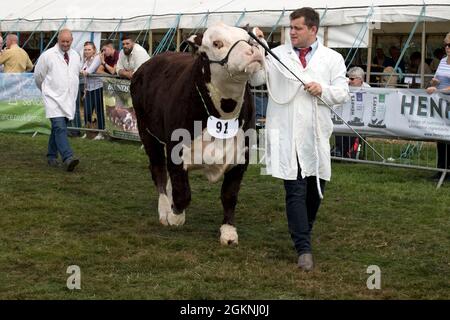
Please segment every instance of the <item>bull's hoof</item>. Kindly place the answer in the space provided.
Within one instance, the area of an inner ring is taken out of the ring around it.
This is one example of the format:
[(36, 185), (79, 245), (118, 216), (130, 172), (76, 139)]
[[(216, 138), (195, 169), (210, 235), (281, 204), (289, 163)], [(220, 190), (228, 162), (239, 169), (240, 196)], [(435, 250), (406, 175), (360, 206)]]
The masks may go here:
[(185, 214), (184, 210), (183, 213), (179, 214), (174, 214), (171, 210), (167, 216), (167, 221), (170, 226), (180, 226), (185, 224)]
[(160, 194), (159, 197), (158, 205), (159, 219), (160, 223), (166, 226), (170, 225), (169, 224), (168, 221), (168, 217), (169, 213), (172, 213), (172, 210), (170, 201), (166, 194)]
[(221, 245), (228, 246), (233, 245), (237, 245), (238, 243), (238, 236), (237, 231), (235, 227), (227, 224), (225, 224), (221, 226), (220, 231), (221, 232), (220, 241)]

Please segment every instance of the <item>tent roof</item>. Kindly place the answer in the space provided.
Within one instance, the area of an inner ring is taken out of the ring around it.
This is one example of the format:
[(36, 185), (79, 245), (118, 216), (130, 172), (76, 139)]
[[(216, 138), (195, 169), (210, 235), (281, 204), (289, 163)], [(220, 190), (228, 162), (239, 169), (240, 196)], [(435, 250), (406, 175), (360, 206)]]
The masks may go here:
[(0, 15), (0, 30), (5, 31), (56, 31), (63, 25), (73, 30), (84, 31), (127, 31), (148, 29), (151, 16), (150, 29), (166, 29), (176, 26), (177, 15), (181, 13), (179, 27), (193, 29), (221, 21), (233, 25), (238, 22), (242, 26), (247, 24), (265, 27), (272, 27), (278, 20), (285, 9), (285, 14), (279, 23), (286, 26), (289, 22), (288, 16), (291, 11), (301, 6), (310, 6), (318, 10), (323, 17), (322, 26), (339, 26), (365, 22), (369, 12), (373, 9), (373, 16), (372, 20), (382, 22), (415, 22), (420, 14), (422, 6), (426, 5), (425, 20), (430, 21), (447, 21), (450, 14), (450, 4), (448, 0), (412, 0), (408, 1), (390, 0), (362, 0), (356, 1), (342, 0), (327, 1), (321, 0), (305, 0), (300, 2), (296, 0), (261, 0), (257, 1), (243, 0), (185, 0), (181, 1), (159, 0), (110, 0), (106, 1), (78, 0), (70, 2), (59, 0), (16, 0), (3, 3)]

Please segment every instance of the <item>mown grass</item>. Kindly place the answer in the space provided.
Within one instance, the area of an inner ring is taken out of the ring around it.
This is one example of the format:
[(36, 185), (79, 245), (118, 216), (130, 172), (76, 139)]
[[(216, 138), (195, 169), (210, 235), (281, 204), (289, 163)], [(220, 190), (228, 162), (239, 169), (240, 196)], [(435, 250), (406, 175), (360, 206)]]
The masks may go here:
[[(239, 235), (239, 247), (221, 247), (218, 240), (222, 214), (219, 196), (220, 184), (211, 185), (197, 172), (191, 174), (193, 200), (187, 212), (187, 224), (179, 228), (167, 228), (159, 224), (157, 212), (157, 195), (149, 175), (146, 155), (137, 143), (71, 139), (72, 146), (82, 162), (73, 174), (46, 167), (45, 159), (47, 136), (0, 134), (0, 299), (450, 299), (450, 187), (448, 183), (437, 191), (435, 183), (428, 180), (429, 172), (333, 162), (333, 179), (328, 185), (315, 228), (313, 245), (317, 267), (313, 273), (302, 273), (296, 267), (296, 256), (288, 233), (284, 209), (284, 191), (281, 181), (259, 174), (260, 167), (251, 165), (243, 181), (236, 219)], [(66, 268), (77, 264), (81, 269), (81, 290), (69, 291), (66, 286)], [(368, 290), (366, 285), (368, 265), (378, 265), (382, 270), (381, 290)]]

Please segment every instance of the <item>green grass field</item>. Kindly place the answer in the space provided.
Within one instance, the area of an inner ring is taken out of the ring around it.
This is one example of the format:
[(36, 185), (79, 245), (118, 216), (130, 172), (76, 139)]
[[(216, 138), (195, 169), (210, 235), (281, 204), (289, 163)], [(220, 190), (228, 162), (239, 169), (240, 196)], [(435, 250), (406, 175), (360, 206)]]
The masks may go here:
[[(284, 190), (281, 180), (259, 175), (260, 167), (251, 165), (244, 179), (238, 204), (236, 220), (240, 244), (236, 247), (221, 247), (218, 239), (222, 213), (219, 197), (220, 184), (210, 185), (199, 172), (191, 173), (193, 199), (186, 215), (186, 225), (179, 228), (168, 228), (159, 224), (157, 210), (157, 195), (149, 176), (147, 157), (138, 143), (71, 139), (72, 146), (82, 161), (74, 174), (47, 167), (45, 160), (47, 136), (0, 134), (0, 299), (450, 299), (450, 186), (448, 182), (438, 191), (435, 183), (426, 179), (432, 172), (333, 162), (333, 177), (327, 188), (315, 228), (313, 241), (316, 269), (313, 273), (301, 273), (296, 267), (297, 258), (288, 233), (284, 209)], [(381, 269), (381, 290), (369, 290), (366, 286), (368, 265), (378, 265)], [(78, 265), (81, 269), (81, 290), (70, 291), (66, 286), (69, 265)]]

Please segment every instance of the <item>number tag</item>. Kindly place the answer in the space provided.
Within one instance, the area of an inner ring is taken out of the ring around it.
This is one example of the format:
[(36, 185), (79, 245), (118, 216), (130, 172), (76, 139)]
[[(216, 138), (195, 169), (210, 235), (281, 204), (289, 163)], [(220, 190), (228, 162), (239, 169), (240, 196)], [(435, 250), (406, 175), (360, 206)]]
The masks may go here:
[(239, 119), (222, 120), (217, 118), (213, 116), (209, 116), (207, 124), (207, 130), (209, 134), (213, 137), (220, 139), (225, 139), (230, 138), (236, 136), (239, 129)]

